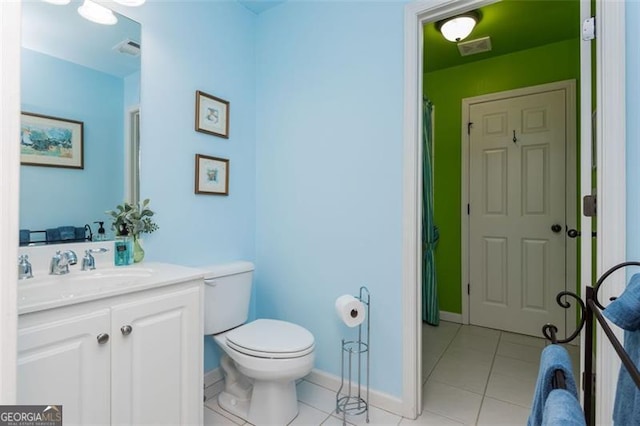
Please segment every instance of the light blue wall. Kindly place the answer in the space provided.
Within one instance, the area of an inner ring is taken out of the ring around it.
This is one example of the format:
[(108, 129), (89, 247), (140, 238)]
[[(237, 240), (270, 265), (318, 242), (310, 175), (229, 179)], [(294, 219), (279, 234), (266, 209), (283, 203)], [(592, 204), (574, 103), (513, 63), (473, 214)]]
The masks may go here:
[(65, 225), (82, 226), (93, 221), (105, 219), (104, 211), (111, 208), (123, 199), (123, 80), (119, 78), (27, 49), (22, 49), (21, 107), (24, 111), (84, 122), (84, 170), (33, 166), (21, 166), (20, 227), (33, 230), (38, 230)]
[(638, 118), (640, 114), (640, 64), (640, 27), (636, 24), (640, 18), (640, 1), (629, 1), (625, 3), (626, 9), (626, 88), (627, 92), (626, 101), (627, 105), (626, 120), (627, 143), (626, 148), (627, 198), (627, 260), (640, 260), (640, 222), (638, 218), (640, 210), (640, 124)]
[(259, 15), (257, 30), (257, 217), (256, 240), (258, 316), (289, 320), (308, 328), (316, 338), (316, 368), (340, 376), (340, 338), (353, 337), (354, 331), (339, 323), (334, 310), (334, 300), (343, 293), (357, 294), (360, 285), (367, 285), (372, 293), (371, 387), (398, 397), (402, 392), (402, 225), (403, 77), (403, 2), (287, 2)]
[(124, 78), (124, 103), (125, 111), (132, 106), (138, 105), (140, 101), (140, 84), (141, 74), (139, 70), (125, 77)]
[[(256, 197), (255, 146), (255, 15), (234, 1), (201, 2), (150, 1), (140, 8), (113, 7), (142, 24), (141, 143), (141, 198), (150, 198), (160, 230), (145, 237), (146, 259), (189, 265), (204, 265), (242, 259), (253, 261), (255, 257), (255, 201)], [(230, 139), (223, 139), (194, 131), (195, 90), (200, 90), (230, 101)], [(229, 196), (194, 195), (194, 170), (196, 153), (230, 159), (230, 181)], [(210, 337), (205, 339), (205, 372), (218, 366), (218, 350)]]

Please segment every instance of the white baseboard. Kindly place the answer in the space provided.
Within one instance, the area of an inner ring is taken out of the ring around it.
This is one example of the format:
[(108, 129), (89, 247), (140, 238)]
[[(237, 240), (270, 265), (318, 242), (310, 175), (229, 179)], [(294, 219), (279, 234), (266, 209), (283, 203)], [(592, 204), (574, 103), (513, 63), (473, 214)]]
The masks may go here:
[(444, 321), (452, 322), (456, 323), (463, 324), (462, 314), (455, 313), (444, 311), (440, 311), (440, 319)]
[(220, 368), (216, 368), (205, 373), (203, 383), (204, 381), (204, 399), (205, 401), (211, 398), (221, 392), (224, 388), (224, 379), (222, 371)]
[[(369, 395), (370, 399), (369, 404), (376, 407), (390, 412), (397, 415), (402, 416), (403, 414), (403, 404), (401, 399), (385, 393), (371, 389)], [(304, 378), (306, 380), (317, 385), (327, 388), (337, 393), (341, 383), (341, 378), (337, 376), (315, 369), (313, 369), (311, 373)]]

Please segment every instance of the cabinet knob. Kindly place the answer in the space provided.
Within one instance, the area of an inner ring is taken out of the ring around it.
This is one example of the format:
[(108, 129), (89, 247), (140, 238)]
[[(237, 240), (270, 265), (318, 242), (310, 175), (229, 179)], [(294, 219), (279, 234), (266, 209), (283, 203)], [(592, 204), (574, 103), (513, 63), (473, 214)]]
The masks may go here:
[(122, 329), (120, 329), (123, 335), (126, 336), (132, 333), (132, 329), (131, 325), (125, 325), (120, 328)]
[(107, 343), (109, 339), (109, 335), (106, 333), (102, 333), (97, 336), (97, 340), (99, 344), (103, 344)]

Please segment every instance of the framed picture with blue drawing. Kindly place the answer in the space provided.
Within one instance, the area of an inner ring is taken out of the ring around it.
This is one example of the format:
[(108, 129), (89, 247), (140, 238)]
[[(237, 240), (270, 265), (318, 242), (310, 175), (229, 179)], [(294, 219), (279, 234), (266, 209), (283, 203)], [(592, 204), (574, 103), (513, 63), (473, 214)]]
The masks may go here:
[(229, 185), (229, 160), (200, 154), (196, 154), (195, 159), (195, 194), (221, 195), (228, 195)]
[(195, 130), (199, 132), (205, 133), (224, 138), (229, 138), (229, 102), (220, 98), (214, 96), (200, 91), (196, 91), (196, 115)]
[(26, 165), (69, 168), (83, 169), (83, 122), (79, 121), (25, 112), (21, 113), (20, 142), (21, 164)]

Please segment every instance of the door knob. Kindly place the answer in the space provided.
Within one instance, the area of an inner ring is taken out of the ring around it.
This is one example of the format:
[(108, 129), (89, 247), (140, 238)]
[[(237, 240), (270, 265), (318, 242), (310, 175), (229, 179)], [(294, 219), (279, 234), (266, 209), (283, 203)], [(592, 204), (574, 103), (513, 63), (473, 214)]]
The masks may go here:
[(109, 335), (106, 333), (102, 333), (97, 336), (97, 340), (99, 344), (103, 344), (107, 343), (109, 339)]
[(122, 329), (120, 329), (123, 335), (126, 336), (132, 333), (132, 327), (129, 325), (125, 325), (120, 328)]
[(560, 233), (562, 230), (562, 226), (559, 224), (555, 224), (551, 226), (551, 230), (555, 233)]
[(571, 238), (575, 238), (581, 235), (580, 231), (578, 231), (575, 229), (569, 229), (567, 232), (567, 236)]

